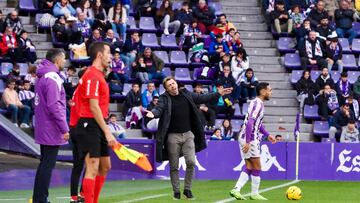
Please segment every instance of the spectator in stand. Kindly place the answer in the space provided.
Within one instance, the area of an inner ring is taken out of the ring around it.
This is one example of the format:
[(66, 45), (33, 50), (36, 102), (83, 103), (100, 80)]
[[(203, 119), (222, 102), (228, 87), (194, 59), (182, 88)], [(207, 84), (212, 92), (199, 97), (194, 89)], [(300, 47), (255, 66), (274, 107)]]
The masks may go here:
[(327, 17), (323, 17), (320, 22), (320, 26), (318, 26), (315, 30), (319, 35), (318, 37), (324, 41), (326, 41), (329, 36), (333, 36), (335, 34), (333, 34), (335, 30), (331, 27), (329, 25), (329, 21)]
[(116, 2), (114, 6), (110, 8), (108, 15), (109, 20), (112, 26), (112, 30), (117, 31), (123, 41), (125, 41), (126, 37), (126, 32), (127, 26), (126, 21), (127, 23), (127, 11), (125, 7), (119, 2), (120, 1)]
[(9, 80), (15, 80), (17, 86), (20, 87), (22, 84), (22, 77), (20, 75), (20, 68), (18, 64), (16, 62), (11, 70), (9, 70), (9, 74), (8, 74), (6, 79)]
[(22, 104), (27, 106), (31, 108), (32, 111), (33, 109), (33, 102), (35, 97), (35, 93), (34, 92), (30, 90), (31, 86), (30, 81), (24, 80), (23, 85), (23, 90), (19, 91), (19, 99)]
[(302, 77), (298, 80), (295, 86), (295, 87), (297, 91), (297, 99), (300, 103), (300, 112), (301, 116), (303, 113), (303, 109), (305, 104), (312, 105), (316, 104), (315, 103), (315, 96), (317, 93), (317, 89), (315, 84), (311, 78), (309, 70), (304, 70)]
[(30, 65), (28, 71), (28, 72), (25, 76), (24, 80), (25, 80), (29, 81), (31, 86), (31, 90), (33, 90), (36, 82), (37, 77), (36, 74), (37, 67), (34, 65)]
[(144, 51), (144, 47), (142, 44), (141, 39), (139, 35), (139, 32), (134, 32), (131, 34), (131, 38), (126, 39), (125, 43), (123, 47), (123, 51), (121, 55), (121, 59), (123, 60), (127, 67), (131, 67), (132, 64), (135, 60), (137, 55), (143, 52)]
[[(235, 56), (232, 57), (231, 62), (231, 69), (232, 75), (236, 81), (237, 81), (241, 80), (241, 76), (242, 78), (244, 72), (249, 68), (249, 58), (247, 54), (245, 49), (241, 47), (242, 48), (239, 48)], [(236, 82), (238, 83), (240, 82)]]
[(219, 63), (219, 72), (223, 72), (224, 68), (224, 66), (228, 66), (231, 67), (231, 63), (230, 58), (231, 57), (230, 54), (226, 54), (221, 57), (221, 61)]
[(147, 88), (142, 92), (142, 105), (144, 108), (148, 108), (147, 107), (151, 102), (155, 96), (159, 97), (159, 94), (156, 89), (155, 86), (154, 82), (150, 82), (147, 84)]
[(356, 99), (360, 99), (360, 76), (359, 76), (356, 81), (353, 85), (354, 98)]
[(312, 29), (320, 26), (320, 23), (321, 19), (328, 18), (330, 17), (325, 9), (325, 4), (323, 0), (320, 0), (316, 3), (316, 7), (312, 9), (308, 16), (309, 20), (310, 19)]
[(354, 113), (349, 109), (349, 105), (346, 104), (342, 105), (340, 109), (335, 112), (332, 122), (330, 122), (329, 137), (330, 138), (335, 138), (335, 134), (338, 132), (340, 132), (340, 133), (344, 131), (350, 120), (355, 120)]
[(316, 80), (315, 82), (316, 84), (317, 91), (324, 89), (325, 85), (329, 85), (332, 90), (335, 90), (335, 83), (334, 81), (331, 77), (327, 68), (324, 68), (323, 67), (322, 72)]
[[(216, 104), (217, 105), (213, 105), (211, 102), (210, 105), (215, 106), (217, 115), (220, 114), (225, 114), (225, 117), (229, 119), (234, 115), (235, 109), (231, 100), (231, 96), (230, 95), (226, 95), (219, 97), (219, 98)], [(216, 92), (218, 88), (221, 88), (222, 86), (222, 85), (219, 81), (214, 88), (214, 92)]]
[(276, 2), (276, 8), (275, 10), (271, 12), (271, 21), (273, 25), (275, 28), (276, 32), (280, 34), (282, 32), (284, 32), (291, 33), (293, 29), (293, 21), (290, 17), (288, 13), (285, 9), (285, 5), (284, 1), (280, 0)]
[(87, 19), (90, 23), (91, 25), (93, 22), (91, 18), (90, 20), (90, 11), (91, 7), (90, 0), (81, 0), (80, 5), (79, 3), (79, 7), (76, 8), (76, 12), (79, 16), (79, 13), (84, 13), (85, 17), (85, 19)]
[(148, 48), (145, 48), (143, 55), (140, 56), (144, 58), (144, 64), (145, 62), (147, 72), (149, 77), (149, 80), (156, 79), (160, 80), (161, 82), (165, 77), (165, 76), (162, 72), (162, 70), (164, 66), (164, 62), (154, 54), (152, 52), (151, 48), (147, 47)]
[(354, 119), (349, 119), (347, 126), (343, 129), (341, 135), (340, 139), (340, 143), (359, 143), (359, 131), (356, 127), (356, 123)]
[(181, 23), (180, 21), (175, 19), (174, 17), (174, 13), (172, 9), (172, 6), (169, 0), (164, 0), (159, 8), (156, 13), (156, 19), (157, 25), (158, 23), (163, 30), (164, 28), (164, 33), (165, 35), (169, 35), (169, 29), (172, 29), (174, 35), (175, 34), (176, 34), (180, 28)]
[(360, 111), (359, 104), (358, 100), (354, 99), (354, 97), (353, 92), (351, 92), (345, 102), (345, 104), (348, 104), (351, 111), (354, 112), (355, 119), (358, 120), (359, 120)]
[(60, 16), (55, 22), (55, 23), (52, 28), (52, 30), (55, 34), (57, 41), (65, 43), (78, 43), (76, 38), (75, 36), (74, 38), (75, 34), (72, 28), (67, 24), (64, 16)]
[(30, 128), (29, 123), (29, 118), (31, 110), (29, 106), (24, 105), (19, 99), (18, 94), (15, 89), (16, 85), (15, 80), (11, 79), (9, 79), (7, 83), (7, 87), (4, 91), (2, 95), (2, 99), (6, 108), (11, 112), (12, 117), (12, 121), (14, 125), (18, 126), (18, 115), (21, 124), (20, 125), (21, 128)]
[(214, 29), (210, 32), (210, 36), (211, 34), (212, 38), (215, 38), (216, 35), (221, 34), (225, 37), (226, 34), (232, 29), (234, 30), (234, 34), (237, 31), (235, 26), (230, 22), (228, 22), (225, 14), (220, 14), (217, 19), (216, 21), (216, 25), (215, 29)]
[(194, 16), (198, 21), (198, 26), (202, 33), (206, 34), (213, 30), (215, 27), (215, 25), (213, 23), (214, 20), (216, 16), (215, 15), (215, 10), (214, 12), (213, 8), (209, 7), (208, 6), (205, 0), (199, 0), (199, 1), (198, 5), (194, 8), (193, 12)]
[(181, 44), (185, 45), (186, 48), (189, 49), (193, 47), (196, 44), (200, 42), (202, 33), (198, 27), (197, 20), (195, 19), (193, 19), (191, 23), (189, 25), (185, 25), (184, 31), (182, 36), (182, 40)]
[(125, 132), (126, 132), (124, 128), (119, 124), (117, 122), (117, 118), (116, 114), (110, 114), (109, 119), (108, 126), (110, 130), (114, 137), (122, 139), (126, 138), (125, 137)]
[(220, 129), (221, 129), (221, 135), (223, 140), (229, 140), (234, 139), (233, 136), (233, 131), (231, 123), (229, 119), (224, 119), (222, 123), (222, 125)]
[(246, 69), (245, 73), (242, 77), (240, 81), (241, 93), (241, 97), (247, 100), (249, 99), (251, 100), (255, 98), (256, 96), (256, 87), (258, 83), (258, 80), (254, 74), (254, 73), (253, 69), (249, 68), (247, 69)]
[(240, 34), (239, 32), (235, 32), (233, 36), (231, 36), (232, 31), (231, 29), (227, 35), (226, 34), (225, 41), (226, 41), (230, 51), (231, 56), (232, 55), (236, 55), (239, 49), (243, 48), (243, 45), (240, 39)]
[(346, 34), (350, 36), (348, 38), (350, 46), (351, 47), (353, 39), (357, 36), (356, 32), (354, 31), (352, 27), (353, 27), (352, 24), (354, 20), (353, 15), (354, 17), (354, 12), (353, 10), (349, 8), (349, 2), (345, 0), (341, 0), (340, 3), (340, 9), (336, 9), (335, 12), (336, 31), (339, 38), (344, 38)]
[(105, 33), (107, 30), (112, 28), (112, 26), (108, 19), (106, 12), (104, 8), (101, 0), (94, 0), (91, 7), (89, 15), (90, 13), (90, 16), (88, 17), (94, 20), (92, 27), (93, 31), (94, 29), (98, 29), (103, 33)]
[(63, 16), (67, 17), (71, 16), (75, 16), (76, 15), (76, 11), (69, 2), (68, 0), (61, 0), (55, 4), (53, 8), (53, 13), (55, 17)]
[[(143, 118), (145, 119), (146, 128), (150, 130), (157, 130), (158, 128), (159, 118), (155, 118), (151, 119), (147, 117)], [(158, 104), (159, 96), (154, 96), (152, 100), (147, 107), (147, 110), (150, 111), (154, 109)]]
[(222, 140), (222, 138), (223, 138), (221, 133), (221, 129), (217, 128), (213, 131), (212, 137), (211, 135), (210, 140)]
[(305, 19), (303, 22), (302, 26), (300, 28), (296, 28), (295, 30), (295, 34), (297, 43), (297, 46), (299, 49), (300, 45), (304, 44), (305, 40), (309, 34), (309, 33), (311, 30), (310, 21), (309, 19)]
[(77, 86), (77, 80), (74, 79), (79, 77), (76, 77), (76, 68), (71, 66), (69, 67), (68, 67), (66, 71), (66, 75), (62, 75), (64, 82), (63, 84), (66, 95), (66, 99), (69, 100), (72, 98), (74, 93)]
[(328, 120), (330, 116), (335, 114), (339, 105), (339, 104), (336, 91), (332, 89), (331, 89), (330, 85), (326, 84), (322, 90), (321, 89), (319, 93), (316, 97), (316, 101), (319, 106), (318, 113), (323, 120)]
[(232, 106), (232, 101), (238, 101), (240, 97), (241, 91), (239, 86), (237, 86), (235, 80), (232, 75), (230, 70), (230, 66), (229, 65), (225, 65), (223, 70), (220, 74), (217, 81), (217, 84), (219, 84), (225, 88), (232, 88), (232, 90), (231, 95), (227, 95), (226, 98), (224, 98), (225, 103), (229, 106)]
[(124, 41), (121, 39), (114, 36), (114, 31), (112, 29), (108, 29), (110, 30), (107, 30), (105, 39), (103, 40), (106, 42), (110, 44), (111, 52), (113, 55), (117, 49), (119, 53), (122, 48)]
[(119, 81), (123, 84), (128, 82), (129, 81), (129, 77), (126, 74), (126, 68), (124, 63), (123, 62), (120, 57), (120, 51), (118, 50), (114, 52), (113, 58), (110, 67), (111, 67), (111, 71), (108, 77), (109, 80), (114, 80)]
[(275, 10), (275, 6), (276, 0), (262, 0), (262, 6), (263, 12), (265, 15), (265, 21), (270, 27), (271, 21), (271, 12)]
[(294, 5), (291, 10), (290, 17), (292, 19), (294, 28), (297, 29), (295, 28), (300, 28), (302, 26), (303, 22), (304, 21), (306, 17), (301, 11), (301, 7), (298, 5)]
[(38, 1), (38, 5), (37, 5), (39, 10), (44, 11), (44, 10), (48, 10), (52, 11), (54, 7), (55, 3), (56, 5), (56, 0), (38, 0), (37, 3)]
[(229, 49), (225, 41), (224, 39), (223, 41), (223, 36), (220, 34), (216, 36), (216, 40), (213, 40), (210, 44), (209, 50), (208, 52), (210, 57), (210, 61), (213, 63), (217, 63), (220, 61), (221, 57), (225, 55), (227, 53), (229, 53)]
[(132, 129), (140, 127), (139, 126), (139, 122), (142, 118), (142, 107), (141, 94), (139, 84), (135, 83), (132, 84), (132, 89), (130, 90), (126, 96), (125, 102), (124, 104), (123, 115), (125, 115), (126, 127), (126, 128), (130, 128), (131, 127)]
[(148, 16), (155, 17), (156, 12), (157, 8), (157, 1), (155, 0), (138, 0), (137, 5), (135, 10), (137, 11), (137, 17)]
[(1, 55), (3, 56), (10, 57), (14, 62), (16, 55), (16, 50), (18, 47), (18, 45), (16, 35), (11, 27), (7, 27), (5, 32), (2, 37), (2, 39), (0, 42), (0, 47)]
[(146, 65), (144, 61), (144, 57), (140, 56), (137, 59), (136, 63), (133, 64), (132, 77), (132, 78), (136, 78), (140, 80), (142, 84), (148, 83), (149, 81), (149, 74), (148, 76)]
[(92, 33), (92, 35), (90, 39), (89, 39), (85, 42), (87, 50), (88, 54), (89, 53), (89, 49), (90, 45), (94, 42), (99, 42), (103, 41), (103, 36), (102, 38), (101, 33), (99, 29), (94, 29)]
[(335, 90), (337, 90), (339, 101), (340, 104), (344, 104), (346, 100), (349, 96), (351, 92), (352, 88), (352, 87), (349, 81), (348, 80), (348, 76), (347, 72), (342, 72), (341, 75), (341, 77), (337, 84), (336, 83), (337, 89)]
[(29, 62), (33, 64), (37, 59), (37, 56), (35, 46), (31, 40), (31, 39), (28, 38), (28, 33), (24, 30), (22, 30), (20, 34), (20, 36), (18, 40), (18, 51), (15, 58), (17, 58), (17, 62)]
[[(204, 117), (205, 125), (205, 129), (212, 130), (215, 128), (216, 110), (213, 105), (205, 104), (202, 104), (198, 105), (198, 108), (201, 112)], [(203, 94), (203, 89), (202, 84), (198, 83), (194, 85), (194, 92), (198, 94)]]
[[(339, 6), (339, 4), (340, 0), (324, 0), (325, 5), (325, 9), (329, 15), (329, 17), (333, 19), (334, 18), (334, 14), (335, 8), (336, 10)], [(348, 0), (351, 1), (353, 0)]]
[(325, 59), (326, 55), (325, 43), (321, 41), (317, 37), (317, 33), (314, 31), (310, 31), (308, 37), (303, 44), (300, 44), (299, 48), (299, 52), (301, 59), (301, 65), (304, 70), (307, 68), (307, 65), (318, 65), (320, 69), (321, 68), (327, 67), (327, 63)]
[(328, 38), (328, 40), (330, 42), (326, 47), (326, 54), (327, 58), (326, 59), (328, 66), (327, 66), (330, 72), (331, 72), (332, 68), (334, 64), (337, 64), (338, 70), (341, 74), (343, 71), (343, 64), (342, 60), (343, 52), (342, 47), (340, 43), (338, 43), (338, 38), (336, 37), (332, 37)]
[(17, 35), (19, 35), (22, 30), (24, 29), (20, 19), (18, 15), (17, 11), (11, 11), (13, 12), (9, 13), (5, 19), (4, 26), (4, 28), (11, 27), (13, 32)]
[(282, 135), (279, 134), (275, 136), (275, 138), (277, 142), (284, 141), (284, 137), (283, 139)]
[(87, 41), (91, 36), (92, 31), (90, 23), (89, 18), (86, 18), (86, 14), (84, 12), (80, 12), (79, 14), (78, 12), (78, 19), (75, 23), (73, 27), (73, 32), (76, 33), (81, 33), (81, 39), (78, 39), (76, 44), (80, 44)]
[(180, 21), (182, 26), (184, 27), (185, 25), (190, 26), (192, 23), (194, 19), (192, 10), (190, 9), (189, 8), (189, 3), (185, 1), (184, 1), (180, 10), (179, 11), (175, 13), (175, 19)]
[(5, 29), (5, 25), (4, 16), (1, 10), (0, 11), (0, 35), (1, 37), (2, 33)]

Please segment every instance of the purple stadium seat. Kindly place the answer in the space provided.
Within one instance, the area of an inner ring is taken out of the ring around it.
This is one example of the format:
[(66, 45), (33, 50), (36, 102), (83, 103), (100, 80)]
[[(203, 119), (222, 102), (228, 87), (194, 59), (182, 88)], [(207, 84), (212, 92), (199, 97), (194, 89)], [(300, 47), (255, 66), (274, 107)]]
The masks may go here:
[(344, 54), (342, 60), (343, 61), (343, 65), (344, 69), (351, 70), (356, 70), (358, 69), (358, 65), (357, 67), (355, 56), (351, 54)]
[(154, 19), (151, 17), (142, 17), (140, 18), (139, 27), (142, 31), (143, 32), (149, 32), (153, 33), (157, 32), (157, 30), (155, 26)]
[(175, 12), (175, 10), (180, 10), (182, 7), (182, 2), (180, 1), (175, 1), (174, 3), (173, 1), (172, 8)]
[(125, 83), (123, 89), (123, 95), (126, 95), (131, 89), (132, 88), (132, 84), (129, 83)]
[(204, 49), (208, 49), (210, 47), (211, 39), (210, 35), (202, 35), (201, 38), (203, 39), (204, 43)]
[(343, 51), (343, 53), (347, 54), (351, 53), (351, 51), (348, 39), (346, 38), (339, 38), (339, 43), (341, 44)]
[(28, 69), (29, 67), (27, 63), (17, 63), (19, 67), (20, 71), (20, 76), (24, 76), (28, 73)]
[(152, 33), (144, 33), (142, 36), (142, 43), (144, 47), (149, 47), (153, 49), (160, 49), (160, 44), (159, 46), (156, 34)]
[(174, 66), (179, 67), (179, 66), (184, 67), (188, 67), (189, 64), (187, 62), (185, 52), (181, 51), (171, 51), (170, 54), (170, 61)]
[(29, 0), (20, 0), (19, 3), (19, 7), (20, 11), (31, 13), (36, 12), (38, 10), (35, 6), (33, 1)]
[(356, 71), (348, 71), (348, 79), (351, 84), (354, 84), (357, 80), (360, 75), (360, 72)]
[(304, 108), (304, 117), (305, 119), (316, 120), (320, 119), (320, 116), (318, 114), (318, 106), (316, 105), (305, 105)]
[(4, 92), (5, 88), (5, 84), (4, 80), (0, 80), (0, 93), (2, 94)]
[(231, 119), (231, 123), (233, 130), (233, 132), (239, 132), (243, 123), (243, 120), (241, 120), (233, 119), (232, 121)]
[(235, 104), (234, 107), (235, 107), (234, 116), (232, 117), (240, 119), (243, 118), (243, 115), (241, 114), (240, 107), (238, 104)]
[(194, 68), (193, 75), (193, 79), (197, 82), (203, 84), (212, 84), (213, 81), (209, 79), (198, 79), (197, 76), (201, 74), (202, 68)]
[(4, 62), (2, 63), (1, 64), (1, 74), (4, 76), (8, 75), (11, 70), (13, 69), (13, 65), (12, 63)]
[(168, 53), (165, 51), (154, 51), (153, 53), (162, 60), (163, 60), (164, 64), (166, 65), (164, 66), (168, 66), (172, 64), (170, 63)]
[(302, 77), (303, 71), (301, 70), (292, 70), (290, 81), (292, 84), (298, 83), (296, 82)]
[(285, 53), (284, 62), (285, 68), (292, 69), (297, 69), (301, 67), (301, 62), (300, 57), (298, 53), (287, 53), (286, 55)]
[(215, 122), (215, 127), (217, 128), (221, 128), (222, 124), (222, 123), (224, 119), (216, 119)]
[(329, 125), (327, 121), (315, 121), (314, 124), (313, 134), (317, 136), (326, 137), (328, 136), (329, 130)]
[(293, 53), (297, 50), (293, 47), (290, 46), (293, 44), (294, 39), (289, 37), (280, 37), (277, 43), (277, 48), (281, 54), (289, 53)]
[(180, 82), (183, 83), (188, 83), (186, 84), (192, 83), (192, 78), (191, 80), (189, 69), (187, 68), (176, 68), (175, 71), (175, 79)]
[(209, 7), (213, 7), (215, 11), (215, 15), (219, 15), (223, 13), (222, 11), (222, 7), (220, 3), (221, 2), (209, 2), (208, 5)]
[(49, 26), (44, 26), (39, 23), (40, 20), (43, 15), (42, 13), (37, 13), (35, 17), (35, 21), (37, 29), (37, 32), (39, 32), (39, 29), (44, 30), (49, 30), (52, 28)]
[(171, 72), (170, 68), (166, 67), (165, 66), (162, 70), (162, 73), (167, 77), (172, 75)]
[(317, 70), (313, 70), (310, 72), (311, 78), (314, 82), (315, 82), (317, 78), (318, 78), (321, 73), (321, 71)]
[(177, 46), (175, 35), (168, 35), (162, 34), (161, 37), (160, 44), (163, 49), (174, 50), (178, 50), (179, 48), (178, 44)]
[(185, 87), (188, 91), (193, 92), (193, 88), (192, 85), (185, 85)]
[(340, 77), (340, 72), (338, 71), (331, 71), (331, 76), (335, 83), (337, 83), (339, 81)]
[(242, 107), (242, 116), (245, 117), (248, 111), (248, 103), (244, 103)]
[(139, 30), (139, 29), (136, 24), (136, 22), (133, 16), (129, 16), (127, 20), (127, 25), (130, 27), (126, 29), (130, 32), (137, 31)]
[(191, 52), (188, 53), (188, 58), (187, 59), (189, 63), (191, 63), (191, 66), (195, 68), (196, 67), (204, 67), (205, 65), (205, 64), (199, 61), (200, 62), (194, 62), (196, 61), (192, 62), (191, 62), (191, 58), (193, 53)]
[(360, 36), (360, 22), (354, 22), (353, 25), (353, 29), (357, 34), (357, 36)]
[(360, 52), (360, 39), (353, 39), (352, 48), (352, 52), (355, 54), (359, 54)]
[(158, 90), (159, 94), (163, 94), (165, 91), (165, 89), (161, 83), (159, 86), (159, 92)]
[(126, 97), (127, 93), (131, 90), (132, 86), (133, 85), (129, 83), (125, 83), (123, 87), (123, 92), (122, 94), (118, 93), (117, 93), (110, 95), (111, 99), (120, 100), (124, 100)]

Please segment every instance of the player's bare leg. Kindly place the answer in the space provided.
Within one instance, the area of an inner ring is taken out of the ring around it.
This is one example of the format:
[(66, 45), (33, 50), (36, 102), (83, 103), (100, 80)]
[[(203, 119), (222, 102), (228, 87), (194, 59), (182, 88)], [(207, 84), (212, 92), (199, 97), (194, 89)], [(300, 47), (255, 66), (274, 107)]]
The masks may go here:
[(242, 171), (234, 189), (230, 191), (230, 195), (238, 200), (246, 200), (246, 199), (240, 192), (242, 187), (246, 184), (249, 179), (249, 177), (251, 174), (252, 169), (252, 165), (250, 161), (250, 159), (245, 159), (245, 169)]
[(251, 194), (250, 199), (253, 200), (267, 200), (267, 199), (260, 195), (259, 192), (259, 188), (261, 179), (260, 178), (261, 166), (260, 157), (253, 157), (249, 160), (252, 166), (251, 177), (252, 184), (251, 185)]
[(105, 156), (107, 157), (100, 157), (100, 161), (97, 175), (95, 179), (94, 199), (93, 201), (94, 203), (98, 203), (101, 190), (105, 182), (106, 176), (108, 172), (111, 168), (111, 161), (109, 156)]
[(94, 198), (95, 180), (96, 176), (97, 176), (99, 168), (100, 160), (99, 158), (91, 158), (89, 154), (87, 154), (85, 158), (86, 169), (85, 178), (83, 179), (83, 183), (82, 187), (84, 195), (85, 201), (85, 203), (93, 203)]

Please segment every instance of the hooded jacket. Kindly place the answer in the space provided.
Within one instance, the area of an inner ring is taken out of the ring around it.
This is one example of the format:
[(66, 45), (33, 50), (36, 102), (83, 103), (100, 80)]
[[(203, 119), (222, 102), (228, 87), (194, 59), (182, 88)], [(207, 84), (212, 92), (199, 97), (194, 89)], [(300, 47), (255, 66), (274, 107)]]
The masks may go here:
[(58, 68), (51, 62), (45, 59), (38, 65), (37, 71), (37, 75), (38, 79), (36, 83), (35, 90), (35, 123), (38, 125), (35, 129), (35, 142), (39, 144), (45, 145), (49, 145), (53, 146), (62, 145), (67, 143), (63, 138), (64, 134), (69, 131), (68, 125), (66, 121), (66, 96), (65, 91), (63, 85), (63, 80), (60, 75)]

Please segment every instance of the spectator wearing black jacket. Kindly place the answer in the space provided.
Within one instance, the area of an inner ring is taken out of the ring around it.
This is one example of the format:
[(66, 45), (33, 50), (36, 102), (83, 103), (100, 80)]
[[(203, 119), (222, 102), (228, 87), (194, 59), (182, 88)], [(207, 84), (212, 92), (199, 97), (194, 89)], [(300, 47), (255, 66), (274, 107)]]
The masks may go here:
[(354, 114), (350, 109), (348, 104), (345, 104), (341, 106), (341, 107), (334, 115), (332, 122), (330, 122), (329, 137), (330, 138), (335, 138), (335, 134), (338, 132), (342, 132), (347, 125), (350, 119), (351, 120), (355, 120), (355, 118)]
[(271, 21), (273, 24), (277, 33), (285, 32), (290, 33), (292, 32), (293, 26), (293, 22), (288, 13), (285, 9), (285, 5), (284, 1), (277, 1), (276, 4), (276, 8), (275, 10), (271, 12), (270, 17), (271, 15)]
[(318, 39), (315, 31), (310, 31), (308, 37), (304, 42), (303, 44), (300, 44), (299, 48), (299, 52), (301, 59), (301, 65), (304, 70), (307, 68), (307, 65), (316, 65), (320, 67), (318, 68), (322, 68), (327, 67), (327, 63), (325, 59), (326, 56), (325, 43)]
[(9, 27), (11, 27), (12, 28), (14, 33), (18, 36), (20, 33), (24, 28), (18, 15), (18, 12), (16, 11), (11, 11), (13, 12), (9, 13), (5, 19), (4, 24), (4, 28)]
[(327, 68), (323, 68), (322, 71), (322, 72), (316, 80), (316, 82), (315, 80), (316, 85), (318, 91), (323, 90), (325, 85), (329, 85), (331, 89), (335, 89), (335, 85), (334, 81), (331, 77)]
[(55, 34), (56, 40), (60, 42), (66, 43), (70, 43), (74, 42), (73, 36), (74, 38), (74, 33), (73, 29), (68, 27), (66, 24), (65, 16), (59, 16), (59, 17), (55, 22), (55, 23), (52, 28), (52, 30)]
[(298, 80), (295, 86), (297, 93), (297, 99), (300, 103), (300, 113), (302, 116), (303, 112), (303, 109), (305, 104), (313, 105), (315, 102), (315, 96), (317, 93), (316, 85), (315, 84), (311, 78), (309, 70), (305, 70), (303, 73), (302, 77)]
[(316, 98), (316, 102), (318, 105), (319, 106), (318, 113), (323, 120), (328, 120), (330, 115), (334, 115), (336, 112), (339, 106), (339, 104), (337, 94), (335, 90), (330, 88), (330, 87), (328, 84), (324, 86), (324, 87), (319, 93)]
[(236, 82), (234, 78), (231, 73), (230, 65), (228, 64), (223, 66), (223, 70), (220, 74), (217, 81), (217, 84), (221, 84), (224, 88), (233, 88), (231, 96), (232, 98), (230, 99), (234, 100), (238, 100), (240, 96), (240, 90), (238, 86), (237, 87)]
[(336, 87), (337, 88), (336, 90), (338, 94), (339, 102), (340, 104), (344, 104), (346, 100), (349, 96), (352, 90), (352, 86), (348, 79), (348, 75), (347, 72), (342, 72), (341, 75), (340, 80), (337, 82)]
[(309, 33), (311, 30), (310, 21), (309, 19), (305, 19), (303, 22), (302, 26), (300, 28), (296, 28), (295, 30), (295, 34), (297, 42), (297, 46), (299, 47), (300, 45), (304, 44), (306, 38), (309, 34)]
[(342, 57), (343, 52), (342, 47), (340, 43), (338, 43), (338, 38), (336, 37), (329, 37), (328, 40), (331, 43), (326, 46), (326, 58), (328, 66), (327, 66), (330, 73), (334, 64), (337, 64), (338, 70), (341, 74), (343, 71), (343, 66)]
[(328, 18), (324, 16), (322, 20), (321, 18), (320, 25), (320, 26), (315, 29), (315, 31), (320, 34), (319, 35), (318, 37), (323, 40), (326, 41), (329, 35), (332, 35), (335, 30), (329, 26), (329, 22)]
[(31, 39), (28, 38), (28, 33), (24, 30), (20, 32), (20, 36), (18, 41), (17, 39), (18, 45), (17, 54), (16, 58), (18, 62), (29, 62), (33, 63), (35, 62), (37, 58), (35, 46), (31, 40)]
[(137, 55), (144, 52), (144, 47), (142, 44), (141, 39), (139, 35), (139, 32), (133, 32), (131, 35), (131, 37), (126, 39), (121, 55), (121, 59), (123, 60), (127, 67), (131, 67), (133, 62), (135, 61)]
[[(186, 25), (190, 25), (194, 18), (193, 15), (192, 11), (189, 9), (189, 5), (188, 2), (184, 1), (182, 5), (182, 8), (175, 13), (175, 19), (180, 21), (182, 26)], [(182, 28), (183, 30), (183, 27)]]
[(194, 16), (198, 21), (198, 26), (201, 32), (205, 34), (210, 32), (211, 31), (215, 28), (215, 25), (213, 23), (214, 19), (216, 18), (214, 9), (211, 7), (210, 7), (207, 5), (205, 0), (199, 0), (199, 1), (198, 5), (194, 8), (193, 12)]
[(323, 0), (319, 0), (317, 3), (315, 8), (309, 13), (308, 18), (310, 19), (311, 23), (311, 27), (314, 28), (319, 27), (321, 19), (325, 18), (329, 18), (328, 14), (325, 9), (325, 4)]
[(157, 1), (155, 0), (138, 0), (138, 2), (136, 6), (137, 9), (136, 10), (138, 11), (137, 16), (138, 17), (148, 16), (155, 17), (156, 12), (157, 8)]
[(335, 9), (335, 14), (336, 30), (338, 37), (343, 38), (347, 35), (349, 36), (348, 38), (350, 46), (352, 45), (353, 38), (354, 39), (357, 35), (355, 31), (354, 31), (352, 27), (354, 12), (349, 6), (349, 2), (346, 0), (341, 0), (340, 3), (340, 9)]
[(113, 55), (117, 49), (120, 50), (122, 49), (123, 41), (121, 39), (114, 36), (114, 31), (112, 29), (108, 29), (106, 33), (106, 37), (104, 38), (104, 42), (106, 42), (110, 44), (111, 52)]
[[(132, 116), (129, 112), (130, 111), (138, 111), (138, 109), (141, 109), (142, 105), (141, 97), (141, 93), (140, 89), (139, 84), (135, 83), (132, 84), (132, 89), (127, 93), (122, 114), (127, 117), (127, 115)], [(129, 127), (128, 125), (127, 127)]]

